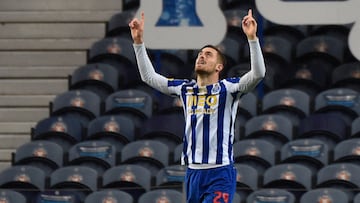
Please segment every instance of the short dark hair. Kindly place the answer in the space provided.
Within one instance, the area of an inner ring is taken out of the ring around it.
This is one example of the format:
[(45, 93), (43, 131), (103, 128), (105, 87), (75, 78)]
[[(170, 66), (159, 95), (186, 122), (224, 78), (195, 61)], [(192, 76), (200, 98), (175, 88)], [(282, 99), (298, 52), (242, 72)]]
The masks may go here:
[(215, 52), (217, 52), (221, 62), (225, 68), (226, 64), (226, 58), (225, 56), (219, 48), (213, 45), (208, 44), (208, 45), (203, 46), (200, 50), (200, 51), (204, 49), (205, 48), (211, 48), (215, 50), (217, 51)]

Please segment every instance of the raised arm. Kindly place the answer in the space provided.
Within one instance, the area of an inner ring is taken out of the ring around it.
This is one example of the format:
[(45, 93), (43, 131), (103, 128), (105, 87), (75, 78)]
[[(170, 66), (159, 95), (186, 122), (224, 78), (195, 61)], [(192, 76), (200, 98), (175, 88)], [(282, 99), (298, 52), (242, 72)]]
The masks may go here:
[(252, 10), (250, 8), (247, 15), (243, 18), (242, 22), (242, 26), (243, 30), (247, 37), (249, 45), (250, 50), (251, 70), (242, 77), (239, 83), (239, 87), (240, 91), (247, 92), (252, 90), (265, 76), (266, 69), (265, 68), (265, 64), (262, 52), (257, 35), (256, 36), (257, 28), (257, 23), (252, 14)]
[(143, 12), (140, 19), (134, 18), (129, 24), (133, 41), (135, 41), (133, 45), (137, 61), (138, 68), (140, 73), (141, 79), (146, 83), (152, 87), (164, 93), (169, 94), (167, 86), (168, 79), (161, 75), (155, 72), (154, 68), (149, 58), (145, 47), (143, 38), (144, 32), (144, 26), (145, 18)]

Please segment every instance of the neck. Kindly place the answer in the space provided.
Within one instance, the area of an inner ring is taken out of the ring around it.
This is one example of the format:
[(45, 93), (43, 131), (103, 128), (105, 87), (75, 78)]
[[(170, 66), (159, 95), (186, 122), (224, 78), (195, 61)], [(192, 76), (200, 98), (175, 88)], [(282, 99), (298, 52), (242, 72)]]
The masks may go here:
[(213, 84), (218, 82), (219, 80), (219, 79), (218, 75), (214, 74), (210, 75), (198, 74), (197, 77), (197, 84), (200, 86), (205, 86)]

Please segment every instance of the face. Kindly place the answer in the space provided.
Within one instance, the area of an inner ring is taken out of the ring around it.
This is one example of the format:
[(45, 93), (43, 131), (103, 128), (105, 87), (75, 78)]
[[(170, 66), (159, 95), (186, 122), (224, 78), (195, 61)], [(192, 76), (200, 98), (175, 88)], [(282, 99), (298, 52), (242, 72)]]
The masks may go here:
[(218, 54), (216, 50), (210, 47), (206, 47), (199, 51), (195, 64), (195, 72), (198, 74), (209, 74), (219, 73), (222, 69), (223, 66), (218, 58)]

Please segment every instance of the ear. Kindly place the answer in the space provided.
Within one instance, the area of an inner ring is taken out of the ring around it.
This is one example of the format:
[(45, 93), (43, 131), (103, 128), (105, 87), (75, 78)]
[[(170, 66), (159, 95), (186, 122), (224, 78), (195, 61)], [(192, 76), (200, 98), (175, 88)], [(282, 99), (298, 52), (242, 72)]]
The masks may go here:
[(220, 64), (217, 64), (215, 69), (217, 73), (218, 72), (221, 72), (223, 70), (224, 66), (225, 65), (218, 63)]

